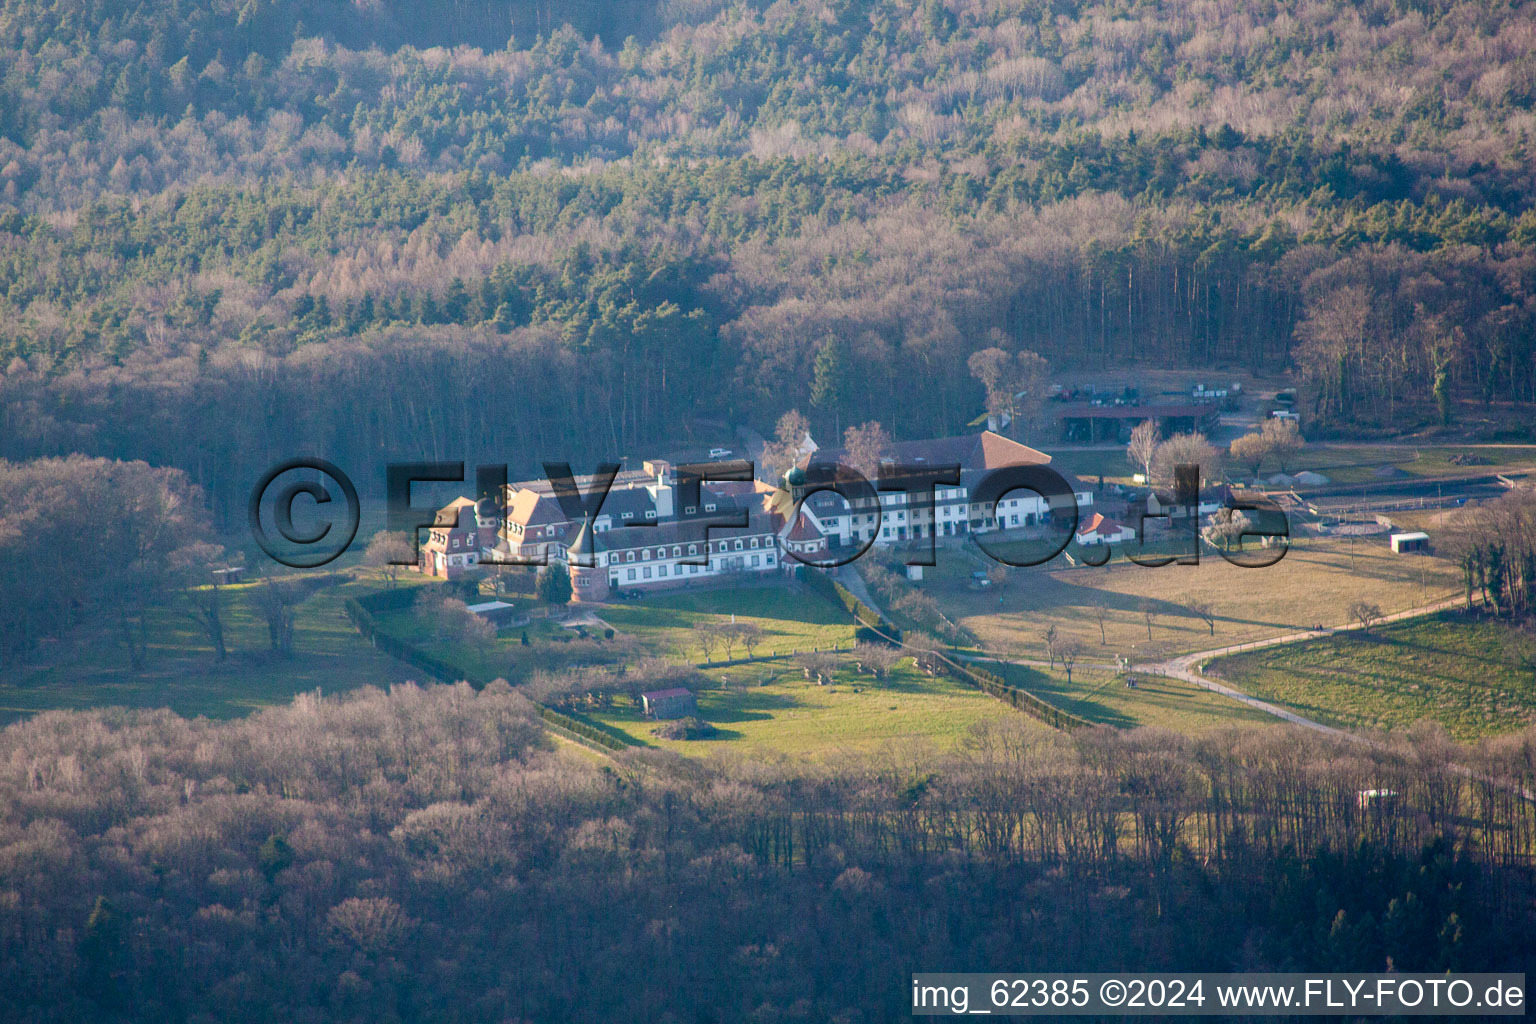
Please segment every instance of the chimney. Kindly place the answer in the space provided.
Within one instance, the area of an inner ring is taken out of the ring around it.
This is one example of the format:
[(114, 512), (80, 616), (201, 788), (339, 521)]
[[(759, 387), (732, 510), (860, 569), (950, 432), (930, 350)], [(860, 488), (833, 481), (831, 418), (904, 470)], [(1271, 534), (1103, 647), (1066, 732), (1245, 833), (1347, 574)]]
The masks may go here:
[(647, 460), (644, 464), (645, 470), (652, 475), (654, 481), (645, 486), (655, 505), (658, 522), (675, 517), (675, 482), (673, 468), (666, 460)]

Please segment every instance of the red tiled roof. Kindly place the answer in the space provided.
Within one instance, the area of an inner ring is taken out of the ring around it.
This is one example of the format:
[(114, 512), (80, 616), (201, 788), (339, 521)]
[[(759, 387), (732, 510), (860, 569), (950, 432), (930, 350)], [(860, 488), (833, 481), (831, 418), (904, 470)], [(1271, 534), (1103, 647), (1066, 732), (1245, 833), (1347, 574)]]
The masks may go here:
[(797, 519), (792, 529), (786, 537), (786, 541), (797, 542), (812, 542), (823, 539), (824, 535), (811, 520), (809, 516), (802, 513)]
[[(885, 455), (900, 464), (958, 465), (967, 470), (993, 469), (1005, 466), (1050, 464), (1051, 456), (991, 431), (985, 431), (977, 435), (964, 435), (955, 437), (892, 442)], [(819, 450), (803, 460), (801, 464), (818, 463), (840, 463), (846, 460), (846, 449)]]
[(1085, 535), (1097, 532), (1102, 533), (1118, 533), (1125, 529), (1121, 524), (1107, 518), (1099, 513), (1095, 512), (1088, 518), (1081, 522), (1077, 531), (1079, 535)]

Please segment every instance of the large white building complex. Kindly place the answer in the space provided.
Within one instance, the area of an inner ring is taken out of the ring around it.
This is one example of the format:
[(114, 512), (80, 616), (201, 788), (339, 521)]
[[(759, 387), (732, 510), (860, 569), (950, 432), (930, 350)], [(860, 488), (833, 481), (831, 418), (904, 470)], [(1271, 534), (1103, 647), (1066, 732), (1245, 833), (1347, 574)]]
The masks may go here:
[[(499, 501), (459, 499), (444, 508), (421, 553), (420, 569), (449, 576), (496, 562), (537, 562), (570, 573), (577, 601), (602, 601), (619, 592), (688, 586), (730, 574), (785, 572), (804, 562), (826, 561), (868, 546), (889, 547), (927, 538), (942, 539), (1000, 530), (1027, 530), (1071, 513), (1060, 500), (1056, 507), (1036, 493), (1019, 489), (1002, 496), (992, 517), (973, 497), (974, 488), (997, 469), (1050, 465), (1051, 456), (990, 431), (972, 436), (892, 443), (882, 460), (890, 466), (957, 468), (958, 483), (937, 485), (931, 494), (872, 490), (849, 501), (830, 491), (808, 492), (806, 467), (846, 461), (847, 452), (811, 449), (777, 486), (757, 481), (702, 482), (695, 502), (685, 505), (676, 467), (663, 460), (646, 460), (640, 469), (620, 472), (593, 517), (576, 522), (564, 511), (548, 479), (509, 484)], [(1062, 474), (1080, 509), (1091, 509), (1094, 493), (1070, 476)], [(593, 485), (591, 477), (574, 480), (584, 495)], [(720, 519), (734, 519), (745, 526), (720, 526)]]

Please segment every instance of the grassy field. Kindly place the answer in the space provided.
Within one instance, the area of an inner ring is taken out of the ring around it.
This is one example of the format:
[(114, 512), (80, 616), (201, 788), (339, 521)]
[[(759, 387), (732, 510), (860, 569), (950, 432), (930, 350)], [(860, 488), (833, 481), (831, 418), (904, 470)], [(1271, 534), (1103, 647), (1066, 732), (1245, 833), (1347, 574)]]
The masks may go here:
[[(694, 662), (703, 661), (703, 653), (692, 635), (692, 628), (699, 623), (732, 621), (755, 624), (763, 630), (764, 638), (754, 653), (758, 655), (851, 646), (855, 629), (848, 614), (818, 595), (797, 587), (769, 586), (727, 587), (657, 594), (634, 602), (617, 603), (599, 608), (595, 614), (621, 632), (635, 637), (652, 653)], [(724, 650), (716, 650), (714, 660), (724, 660)], [(739, 658), (745, 653), (739, 648), (734, 653)]]
[(1460, 740), (1521, 729), (1536, 721), (1536, 676), (1514, 663), (1504, 646), (1505, 625), (1456, 614), (1447, 614), (1380, 628), (1371, 636), (1348, 634), (1223, 658), (1208, 664), (1206, 673), (1238, 689), (1322, 722), (1351, 728), (1400, 729), (1422, 719), (1436, 720)]
[(184, 715), (223, 718), (241, 715), (259, 707), (285, 703), (298, 693), (320, 689), (333, 692), (363, 685), (386, 685), (420, 677), (420, 673), (373, 649), (357, 632), (342, 610), (343, 601), (378, 586), (375, 582), (344, 576), (341, 583), (318, 590), (297, 608), (295, 619), (295, 654), (287, 659), (270, 652), (266, 626), (249, 603), (250, 584), (228, 588), (225, 622), (228, 659), (216, 662), (211, 643), (189, 618), (165, 608), (150, 615), (147, 661), (143, 672), (132, 671), (124, 648), (106, 621), (89, 623), (44, 646), (25, 662), (0, 676), (0, 725), (41, 710), (94, 708), (107, 706), (168, 707)]
[[(1477, 446), (1435, 445), (1423, 446), (1313, 443), (1304, 448), (1289, 468), (1292, 473), (1307, 469), (1324, 474), (1337, 484), (1370, 483), (1380, 479), (1376, 473), (1385, 467), (1393, 467), (1410, 477), (1449, 478), (1482, 475), (1507, 469), (1528, 470), (1536, 466), (1536, 445), (1491, 445)], [(1101, 473), (1107, 482), (1129, 484), (1138, 470), (1127, 461), (1123, 447), (1111, 450), (1074, 450), (1066, 447), (1058, 452), (1053, 465), (1072, 472), (1087, 483), (1095, 483)], [(1234, 479), (1248, 478), (1247, 467), (1228, 464), (1225, 471)], [(1273, 461), (1266, 462), (1261, 471), (1265, 477), (1281, 471)]]
[(723, 685), (698, 693), (699, 716), (717, 727), (718, 736), (696, 740), (664, 740), (652, 734), (658, 723), (640, 716), (636, 709), (623, 704), (601, 712), (587, 712), (587, 717), (648, 744), (696, 756), (777, 756), (828, 758), (844, 752), (868, 752), (890, 745), (929, 744), (936, 748), (954, 748), (976, 722), (1008, 719), (1044, 730), (1048, 728), (984, 693), (946, 677), (931, 678), (916, 671), (907, 660), (882, 685), (874, 686), (868, 676), (855, 674), (847, 663), (835, 674), (832, 685), (819, 686), (805, 679), (799, 670), (785, 663), (756, 664), (709, 671)]
[[(1040, 568), (1011, 570), (1003, 586), (973, 591), (967, 577), (984, 563), (951, 551), (941, 552), (939, 571), (929, 570), (922, 586), (952, 618), (971, 630), (984, 650), (1016, 656), (1043, 657), (1043, 634), (1053, 624), (1062, 638), (1081, 643), (1087, 660), (1109, 661), (1121, 654), (1139, 662), (1266, 637), (1322, 624), (1335, 625), (1348, 621), (1348, 606), (1357, 599), (1373, 602), (1389, 612), (1418, 606), (1455, 593), (1460, 581), (1456, 569), (1440, 559), (1394, 556), (1382, 539), (1345, 540), (1297, 538), (1283, 561), (1266, 568), (1235, 567), (1207, 550), (1197, 566), (1144, 567), (1118, 560), (1103, 568)], [(1191, 602), (1209, 602), (1215, 613), (1214, 631), (1188, 610)], [(1143, 608), (1152, 612), (1150, 638)]]
[[(1478, 446), (1390, 446), (1317, 444), (1308, 446), (1298, 457), (1292, 472), (1304, 469), (1322, 473), (1336, 484), (1371, 483), (1378, 480), (1377, 471), (1392, 466), (1409, 477), (1430, 478), (1450, 478), (1482, 475), (1506, 469), (1527, 470), (1536, 465), (1536, 446), (1524, 445)], [(1278, 472), (1275, 467), (1267, 467), (1266, 473)], [(1228, 472), (1236, 472), (1236, 467), (1228, 467)]]
[(1226, 725), (1247, 724), (1275, 724), (1279, 720), (1239, 702), (1185, 681), (1160, 677), (1137, 677), (1136, 688), (1127, 688), (1124, 678), (1109, 672), (1077, 667), (1069, 684), (1064, 673), (1009, 664), (987, 663), (986, 667), (1002, 676), (1005, 680), (1069, 712), (1097, 723), (1123, 728), (1154, 726), (1191, 734)]

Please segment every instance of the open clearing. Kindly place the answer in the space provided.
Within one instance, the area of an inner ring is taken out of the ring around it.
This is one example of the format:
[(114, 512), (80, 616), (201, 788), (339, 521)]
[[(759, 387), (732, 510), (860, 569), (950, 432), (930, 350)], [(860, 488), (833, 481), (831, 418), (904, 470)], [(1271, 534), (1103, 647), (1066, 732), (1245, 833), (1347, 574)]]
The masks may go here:
[(26, 663), (9, 668), (0, 679), (0, 725), (45, 710), (111, 707), (168, 707), (184, 716), (235, 717), (265, 706), (287, 703), (295, 694), (319, 689), (329, 693), (364, 685), (382, 685), (422, 678), (422, 673), (374, 649), (357, 631), (342, 609), (346, 599), (374, 589), (375, 582), (342, 576), (335, 585), (321, 588), (295, 609), (294, 656), (285, 659), (270, 651), (266, 626), (249, 602), (250, 584), (226, 588), (225, 619), (227, 660), (216, 662), (211, 643), (189, 618), (169, 609), (156, 609), (149, 616), (147, 663), (142, 673), (133, 671), (111, 622), (95, 620), (48, 644)]
[[(969, 586), (969, 573), (987, 563), (955, 551), (940, 551), (939, 564), (920, 585), (947, 613), (976, 635), (981, 650), (1017, 657), (1045, 657), (1044, 634), (1054, 624), (1061, 638), (1081, 644), (1085, 660), (1112, 661), (1117, 655), (1144, 662), (1349, 620), (1349, 604), (1358, 600), (1374, 603), (1389, 613), (1423, 605), (1456, 593), (1460, 582), (1458, 570), (1441, 558), (1393, 555), (1382, 537), (1358, 540), (1295, 538), (1283, 561), (1264, 569), (1233, 566), (1206, 548), (1198, 566), (1143, 567), (1118, 558), (1103, 568), (1010, 569), (1005, 584), (976, 591)], [(1193, 602), (1209, 602), (1215, 614), (1214, 631), (1188, 609)], [(1152, 615), (1150, 639), (1145, 611)]]
[(1208, 663), (1205, 673), (1243, 692), (1328, 724), (1355, 729), (1402, 729), (1426, 718), (1440, 723), (1458, 740), (1522, 729), (1536, 720), (1536, 674), (1516, 664), (1505, 648), (1506, 625), (1457, 613), (1449, 613), (1379, 628), (1370, 636), (1352, 633), (1231, 656)]
[(961, 742), (972, 725), (985, 720), (1008, 720), (1047, 730), (1046, 726), (976, 689), (945, 676), (927, 677), (906, 661), (877, 687), (867, 675), (857, 674), (845, 660), (831, 685), (821, 686), (805, 679), (799, 669), (789, 662), (769, 662), (708, 671), (711, 678), (723, 684), (697, 694), (699, 716), (720, 730), (714, 738), (694, 740), (665, 740), (651, 734), (658, 722), (644, 718), (624, 701), (607, 710), (585, 711), (584, 716), (647, 744), (694, 756), (720, 755), (770, 758), (780, 754), (795, 757), (830, 758), (845, 752), (867, 752), (889, 746), (930, 745), (948, 750)]
[[(704, 661), (704, 655), (691, 632), (698, 624), (735, 622), (755, 624), (763, 631), (763, 640), (753, 653), (760, 655), (852, 646), (855, 627), (846, 612), (801, 586), (756, 586), (724, 587), (658, 594), (635, 601), (603, 606), (597, 610), (598, 616), (622, 632), (635, 636), (650, 652), (689, 661)], [(724, 650), (716, 650), (714, 660), (724, 660)], [(746, 653), (738, 647), (733, 653), (739, 657)]]

